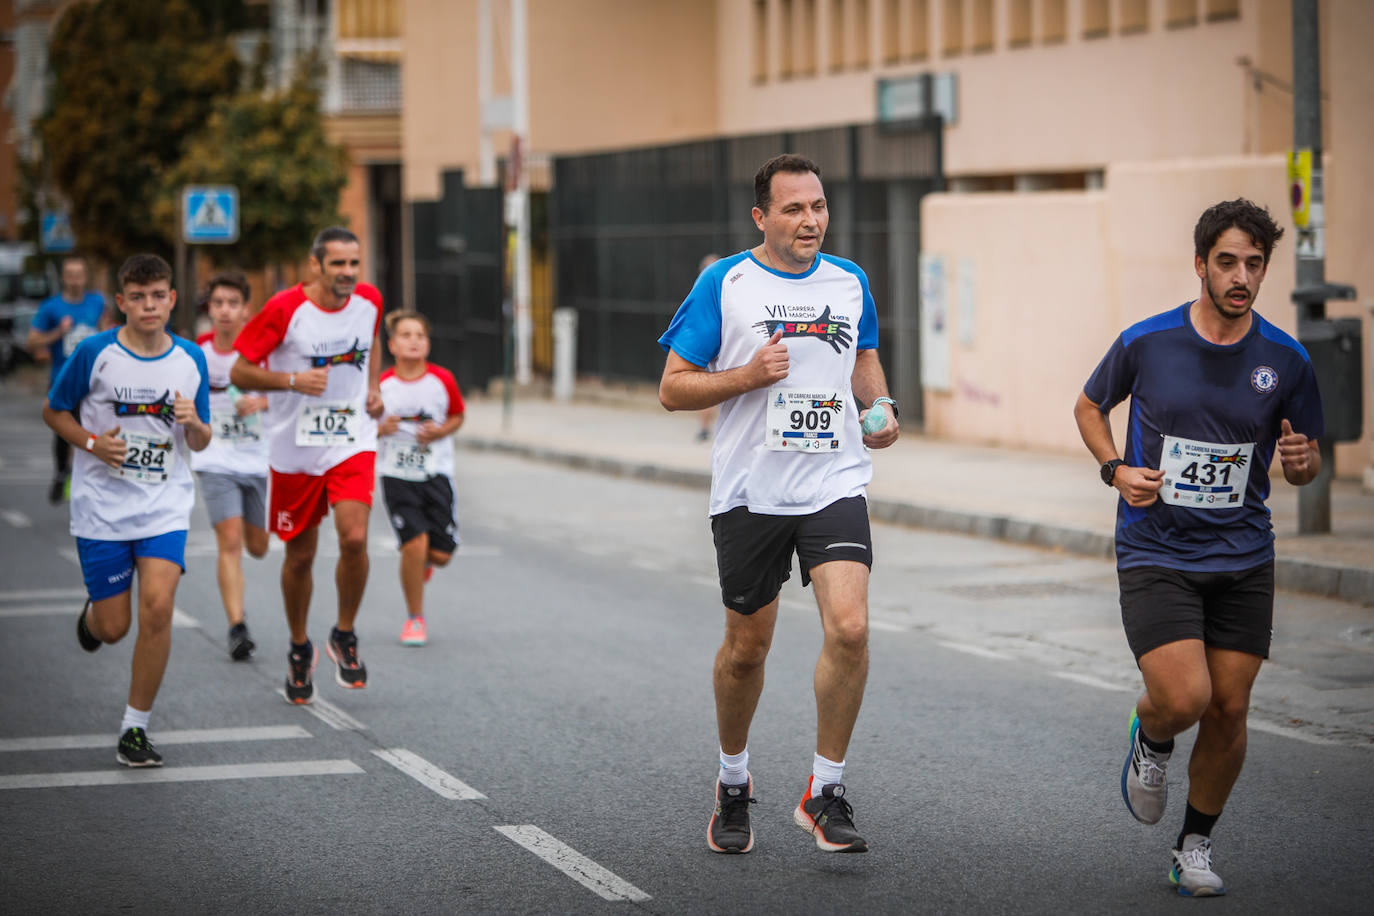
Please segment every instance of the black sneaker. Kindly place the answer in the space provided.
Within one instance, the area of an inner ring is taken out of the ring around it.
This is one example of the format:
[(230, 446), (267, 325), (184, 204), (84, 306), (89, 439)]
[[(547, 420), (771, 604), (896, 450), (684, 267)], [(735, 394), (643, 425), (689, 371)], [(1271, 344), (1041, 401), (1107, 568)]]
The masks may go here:
[(89, 598), (85, 604), (76, 624), (76, 631), (81, 648), (91, 654), (100, 648), (102, 642), (92, 634), (86, 623), (86, 617), (91, 605)]
[(723, 784), (718, 779), (716, 791), (716, 805), (709, 823), (707, 836), (709, 848), (718, 853), (741, 854), (750, 852), (755, 844), (750, 819), (749, 805), (757, 803), (752, 796), (752, 777), (746, 784), (736, 785)]
[(301, 705), (311, 703), (313, 699), (313, 674), (318, 658), (318, 650), (311, 646), (304, 656), (293, 651), (289, 653), (289, 671), (285, 689), (286, 698), (288, 702)]
[(358, 656), (356, 635), (352, 631), (344, 632), (335, 627), (331, 632), (327, 645), (327, 652), (330, 658), (336, 665), (336, 682), (341, 686), (352, 689), (365, 688), (367, 683), (367, 669)]
[(807, 792), (794, 811), (794, 822), (813, 836), (818, 847), (825, 852), (860, 853), (868, 851), (867, 843), (857, 832), (852, 817), (852, 807), (844, 798), (845, 787), (838, 783), (824, 785), (820, 795), (811, 798), (809, 780)]
[(117, 750), (117, 762), (128, 767), (161, 767), (164, 761), (148, 738), (144, 729), (137, 727), (133, 727), (126, 730), (121, 737)]
[(65, 497), (67, 479), (63, 476), (57, 476), (52, 481), (48, 493), (48, 500), (51, 504), (55, 505), (63, 501)]
[(255, 644), (251, 638), (246, 623), (241, 622), (230, 627), (228, 633), (228, 648), (231, 658), (235, 661), (244, 661), (251, 657), (255, 648)]

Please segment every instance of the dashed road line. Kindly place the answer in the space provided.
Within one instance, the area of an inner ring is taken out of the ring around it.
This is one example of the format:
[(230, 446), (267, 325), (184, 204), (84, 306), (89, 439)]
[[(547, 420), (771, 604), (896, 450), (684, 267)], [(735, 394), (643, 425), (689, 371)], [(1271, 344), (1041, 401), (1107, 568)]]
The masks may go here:
[(1106, 681), (1090, 675), (1075, 672), (1057, 671), (1050, 671), (1052, 676), (1068, 681), (1114, 692), (1133, 692), (1135, 688)]
[(1268, 721), (1251, 717), (1247, 721), (1247, 729), (1292, 739), (1315, 745), (1332, 746), (1342, 746), (1341, 742), (1276, 724)]
[(172, 625), (174, 628), (195, 629), (200, 629), (200, 623), (193, 617), (181, 609), (173, 607)]
[(8, 775), (0, 776), (0, 790), (56, 788), (231, 780), (265, 778), (363, 774), (364, 770), (348, 759), (333, 759), (247, 764), (127, 769), (110, 768), (106, 770)]
[(889, 632), (906, 632), (907, 628), (898, 624), (878, 619), (869, 618), (869, 626), (870, 630), (875, 630)]
[(649, 895), (550, 835), (535, 825), (513, 825), (509, 826), (495, 826), (494, 829), (606, 900), (639, 902), (651, 899)]
[[(298, 706), (336, 730), (367, 731), (367, 726), (340, 708), (328, 701), (316, 696), (310, 704), (291, 704)], [(285, 688), (279, 688), (275, 692), (285, 699)]]
[(488, 798), (484, 794), (426, 760), (406, 749), (395, 748), (391, 749), (374, 749), (372, 753), (439, 795), (450, 800), (475, 800)]
[[(296, 725), (268, 726), (207, 729), (161, 730), (156, 733), (156, 745), (167, 745), (295, 739), (314, 737), (310, 732)], [(0, 752), (18, 752), (80, 749), (105, 747), (115, 740), (110, 734), (88, 734), (84, 735), (49, 736), (0, 739)]]
[(0, 518), (3, 518), (7, 523), (16, 528), (28, 528), (33, 526), (33, 522), (31, 518), (24, 513), (20, 511), (12, 509), (0, 509)]
[(972, 655), (985, 658), (1004, 661), (1012, 660), (1008, 655), (978, 646), (955, 642), (939, 640), (938, 644), (950, 649)]

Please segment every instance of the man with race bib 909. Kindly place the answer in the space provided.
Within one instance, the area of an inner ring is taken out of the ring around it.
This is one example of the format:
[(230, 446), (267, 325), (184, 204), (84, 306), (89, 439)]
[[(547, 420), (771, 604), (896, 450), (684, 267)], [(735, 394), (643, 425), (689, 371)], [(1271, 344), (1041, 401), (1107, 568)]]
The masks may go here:
[(868, 668), (868, 585), (872, 545), (865, 495), (872, 464), (865, 447), (886, 448), (898, 438), (898, 422), (879, 359), (876, 311), (865, 274), (852, 262), (819, 253), (829, 219), (818, 166), (790, 153), (768, 160), (755, 176), (754, 223), (764, 235), (762, 245), (717, 261), (702, 272), (659, 342), (668, 353), (659, 398), (668, 410), (697, 410), (721, 405), (712, 457), (710, 512), (725, 613), (725, 638), (715, 660), (714, 685), (720, 746), (715, 805), (707, 830), (708, 847), (719, 853), (748, 853), (754, 844), (749, 807), (754, 801), (748, 765), (748, 733), (764, 682), (764, 665), (775, 627), (781, 585), (790, 577), (793, 552), (798, 556), (803, 585), (813, 584), (825, 637), (813, 679), (817, 705), (817, 741), (810, 781), (792, 816), (824, 852), (866, 852), (867, 844), (856, 830), (842, 780), (847, 748), (861, 706)]
[(368, 578), (367, 530), (375, 483), (376, 421), (383, 411), (377, 358), (383, 304), (378, 290), (357, 280), (361, 262), (358, 238), (346, 228), (333, 227), (318, 234), (309, 257), (315, 278), (272, 296), (242, 330), (234, 346), (239, 356), (231, 371), (231, 382), (241, 389), (268, 392), (269, 488), (268, 527), (286, 543), (281, 582), (291, 641), (286, 696), (289, 702), (303, 704), (314, 700), (313, 671), (319, 655), (308, 638), (307, 625), (320, 520), (333, 508), (340, 552), (335, 574), (339, 616), (326, 645), (340, 686), (357, 689), (367, 686), (367, 670), (359, 657), (354, 624)]
[[(1137, 820), (1152, 825), (1162, 818), (1167, 798), (1166, 769), (1177, 735), (1197, 724), (1182, 829), (1173, 850), (1169, 878), (1183, 896), (1224, 895), (1225, 886), (1212, 867), (1210, 834), (1243, 767), (1251, 687), (1271, 646), (1274, 593), (1274, 545), (1267, 500), (1270, 464), (1277, 452), (1284, 478), (1292, 485), (1308, 484), (1321, 469), (1316, 439), (1324, 433), (1322, 406), (1312, 365), (1303, 346), (1252, 310), (1272, 252), (1282, 233), (1266, 210), (1244, 199), (1220, 203), (1203, 212), (1194, 229), (1195, 271), (1201, 282), (1198, 299), (1133, 325), (1118, 336), (1080, 394), (1074, 412), (1082, 438), (1100, 465), (1102, 481), (1120, 491), (1115, 539), (1123, 625), (1146, 687), (1131, 713), (1128, 750), (1119, 781), (1126, 807)], [(1106, 414), (1129, 395), (1131, 404), (1123, 459), (1119, 456)]]

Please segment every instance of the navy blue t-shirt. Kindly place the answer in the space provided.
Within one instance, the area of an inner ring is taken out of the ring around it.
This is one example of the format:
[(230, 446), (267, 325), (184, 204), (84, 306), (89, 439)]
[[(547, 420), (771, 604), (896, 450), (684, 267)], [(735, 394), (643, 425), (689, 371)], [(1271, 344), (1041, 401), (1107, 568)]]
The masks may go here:
[(1084, 394), (1106, 412), (1128, 396), (1132, 397), (1123, 459), (1133, 467), (1161, 468), (1166, 437), (1172, 437), (1166, 485), (1177, 488), (1171, 504), (1162, 498), (1147, 507), (1133, 507), (1119, 499), (1116, 532), (1117, 567), (1157, 566), (1199, 572), (1246, 570), (1274, 559), (1273, 532), (1266, 500), (1269, 493), (1269, 470), (1283, 419), (1312, 440), (1324, 435), (1323, 414), (1316, 379), (1306, 350), (1295, 340), (1254, 312), (1251, 330), (1237, 344), (1219, 345), (1203, 340), (1190, 323), (1191, 302), (1133, 325), (1119, 336), (1085, 385)]

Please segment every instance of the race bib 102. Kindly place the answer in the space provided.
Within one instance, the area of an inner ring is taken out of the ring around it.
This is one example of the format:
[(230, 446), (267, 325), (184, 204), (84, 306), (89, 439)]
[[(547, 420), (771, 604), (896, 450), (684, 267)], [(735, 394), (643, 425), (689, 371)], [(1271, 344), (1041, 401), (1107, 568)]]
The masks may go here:
[(123, 463), (118, 467), (109, 467), (110, 475), (144, 483), (161, 484), (167, 480), (175, 463), (176, 455), (171, 434), (159, 435), (128, 431), (124, 431), (120, 435), (127, 447)]
[(839, 393), (776, 387), (769, 390), (765, 444), (769, 450), (794, 451), (815, 454), (827, 453), (840, 450), (843, 446), (843, 423), (845, 403)]
[(1208, 443), (1165, 435), (1160, 466), (1164, 476), (1159, 498), (1166, 504), (1208, 510), (1240, 507), (1244, 502), (1255, 443), (1228, 444)]
[(360, 421), (360, 411), (351, 402), (307, 402), (301, 406), (297, 418), (295, 441), (297, 446), (327, 446), (353, 443), (357, 435), (357, 426)]

